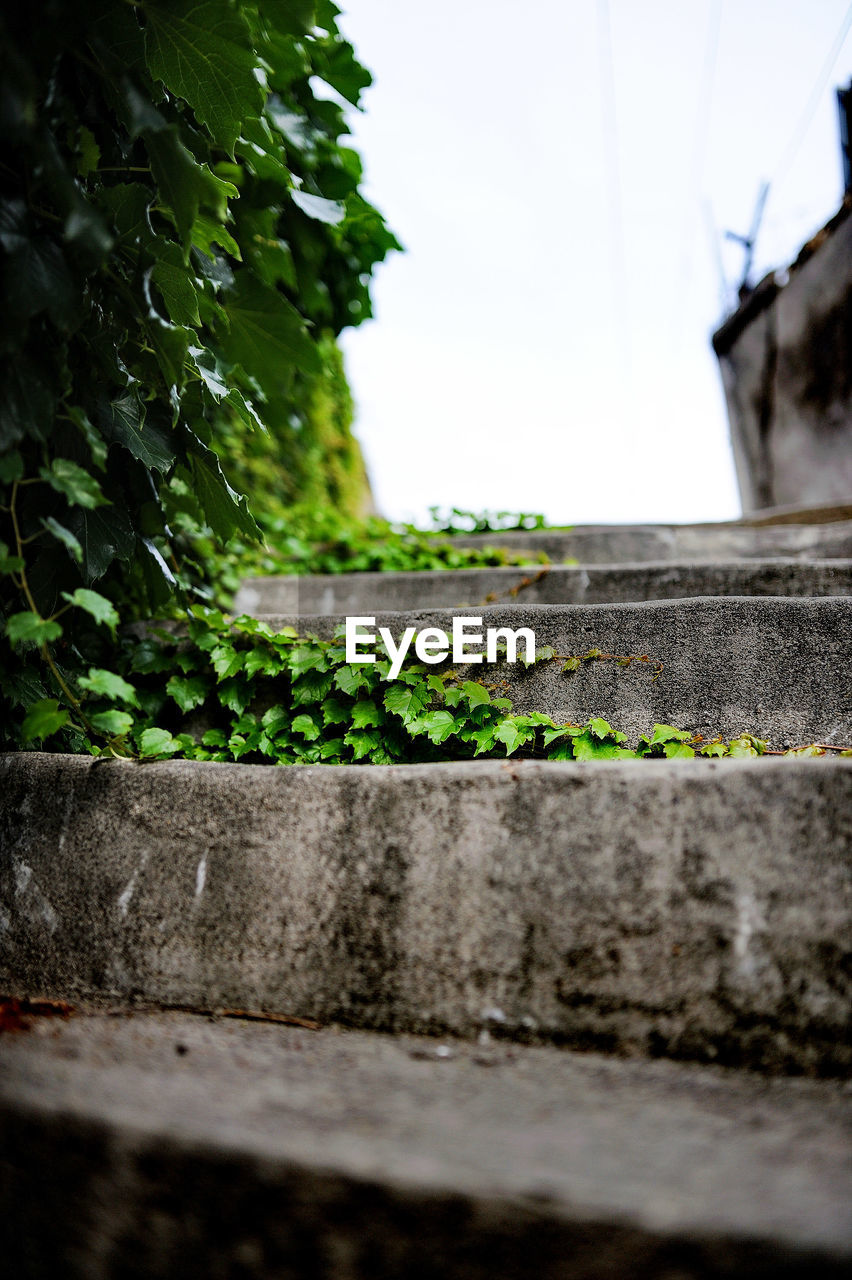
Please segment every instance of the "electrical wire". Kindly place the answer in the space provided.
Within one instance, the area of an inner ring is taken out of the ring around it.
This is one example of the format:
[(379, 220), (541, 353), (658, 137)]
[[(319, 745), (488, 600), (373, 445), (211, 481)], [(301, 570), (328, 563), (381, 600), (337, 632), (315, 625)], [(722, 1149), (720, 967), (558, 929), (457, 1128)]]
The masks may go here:
[(622, 191), (618, 147), (618, 134), (615, 99), (615, 80), (609, 0), (597, 0), (598, 44), (601, 81), (602, 122), (606, 173), (611, 253), (610, 266), (613, 311), (622, 350), (622, 367), (629, 377), (631, 366), (628, 309), (625, 295), (628, 280), (626, 266)]
[(770, 183), (770, 188), (775, 188), (786, 174), (805, 138), (825, 87), (852, 23), (852, 4), (850, 4), (829, 52), (814, 84), (799, 122), (778, 164)]

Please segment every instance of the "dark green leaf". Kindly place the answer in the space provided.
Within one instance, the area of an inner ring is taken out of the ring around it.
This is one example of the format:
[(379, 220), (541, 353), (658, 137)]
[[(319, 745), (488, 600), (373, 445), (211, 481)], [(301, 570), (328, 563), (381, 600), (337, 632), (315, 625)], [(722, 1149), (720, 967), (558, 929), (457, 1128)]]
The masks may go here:
[(133, 706), (138, 705), (138, 699), (134, 687), (120, 676), (110, 671), (98, 668), (89, 668), (88, 674), (79, 676), (77, 682), (81, 688), (93, 695), (121, 701)]
[(44, 467), (40, 468), (39, 475), (58, 492), (64, 495), (71, 504), (89, 509), (106, 505), (107, 501), (94, 477), (76, 463), (66, 458), (57, 457), (53, 459), (49, 469)]
[(228, 483), (223, 474), (217, 456), (195, 438), (189, 460), (195, 497), (211, 529), (224, 542), (236, 532), (240, 531), (253, 539), (260, 539), (261, 535), (249, 510), (246, 498), (237, 494)]
[(159, 728), (148, 728), (143, 731), (139, 738), (139, 752), (142, 757), (167, 756), (173, 755), (181, 750), (181, 743), (167, 731)]
[(127, 735), (133, 725), (133, 717), (128, 713), (113, 709), (94, 714), (89, 717), (89, 722), (96, 729), (111, 738)]
[(202, 704), (206, 699), (209, 689), (209, 682), (207, 678), (201, 675), (188, 677), (172, 676), (167, 683), (166, 687), (167, 691), (182, 711), (186, 712)]
[(200, 325), (197, 298), (197, 285), (194, 273), (176, 244), (158, 238), (157, 259), (152, 269), (151, 276), (161, 293), (172, 323), (179, 326)]
[(161, 427), (146, 419), (146, 411), (135, 388), (121, 397), (101, 405), (100, 422), (105, 436), (109, 441), (122, 445), (145, 466), (165, 474), (175, 460), (175, 452), (169, 434)]
[(135, 551), (136, 540), (127, 512), (113, 505), (94, 510), (86, 510), (80, 507), (72, 508), (66, 519), (66, 525), (77, 538), (83, 549), (83, 571), (87, 580), (92, 581), (101, 578), (115, 558), (129, 560)]
[(79, 541), (76, 536), (52, 517), (47, 517), (42, 519), (41, 523), (55, 538), (63, 544), (74, 561), (78, 564), (82, 563), (83, 552)]
[(82, 609), (90, 615), (97, 623), (105, 625), (114, 633), (119, 621), (119, 616), (115, 608), (110, 601), (98, 593), (87, 588), (78, 588), (72, 593), (62, 592), (62, 598), (68, 601), (71, 605)]
[(240, 14), (225, 0), (170, 0), (168, 5), (145, 4), (148, 66), (153, 76), (160, 78), (171, 92), (187, 101), (200, 121), (207, 126), (217, 143), (231, 153), (243, 118), (260, 112), (264, 95), (254, 73), (255, 61), (251, 48), (249, 28)]
[(294, 367), (306, 372), (319, 373), (321, 366), (315, 346), (309, 338), (302, 318), (293, 306), (280, 294), (242, 271), (237, 278), (235, 293), (228, 300), (227, 311), (230, 322), (230, 332), (222, 339), (229, 356), (271, 392), (287, 386)]
[(32, 705), (29, 709), (24, 719), (21, 730), (22, 742), (27, 743), (36, 739), (43, 739), (49, 737), (65, 725), (71, 715), (68, 709), (60, 709), (57, 699), (44, 699)]
[(43, 619), (37, 614), (31, 611), (15, 613), (7, 619), (5, 628), (7, 637), (12, 644), (31, 644), (40, 645), (58, 639), (62, 634), (62, 627), (58, 622)]

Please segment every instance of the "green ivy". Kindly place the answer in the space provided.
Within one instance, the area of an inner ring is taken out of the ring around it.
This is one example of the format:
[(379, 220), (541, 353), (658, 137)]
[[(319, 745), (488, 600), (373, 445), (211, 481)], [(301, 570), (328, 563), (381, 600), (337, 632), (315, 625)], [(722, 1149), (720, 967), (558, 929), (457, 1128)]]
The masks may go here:
[(2, 155), (0, 159), (0, 349), (4, 367), (0, 412), (0, 674), (3, 691), (1, 745), (40, 737), (35, 729), (76, 724), (93, 740), (112, 729), (87, 713), (88, 693), (80, 678), (92, 665), (106, 669), (116, 622), (169, 613), (209, 583), (215, 560), (206, 547), (261, 537), (254, 517), (228, 475), (247, 438), (280, 464), (289, 446), (321, 414), (323, 389), (337, 375), (335, 335), (370, 315), (370, 272), (398, 242), (360, 192), (361, 161), (341, 140), (347, 133), (341, 99), (355, 106), (370, 78), (339, 31), (336, 6), (328, 0), (47, 0), (39, 5), (6, 5), (0, 15)]
[[(768, 744), (750, 735), (707, 743), (687, 731), (659, 723), (631, 749), (624, 734), (599, 717), (582, 724), (559, 724), (546, 714), (515, 714), (498, 681), (469, 680), (465, 673), (410, 663), (392, 680), (389, 660), (380, 656), (375, 663), (346, 663), (341, 629), (331, 641), (298, 634), (292, 627), (275, 632), (265, 622), (245, 616), (232, 620), (220, 612), (195, 605), (186, 630), (148, 628), (142, 638), (123, 637), (119, 673), (92, 667), (80, 681), (84, 719), (47, 698), (29, 709), (22, 735), (24, 746), (75, 734), (79, 748), (96, 754), (133, 755), (145, 760), (178, 757), (196, 760), (278, 764), (409, 763), (512, 756), (562, 761), (761, 756)], [(809, 746), (788, 754), (824, 754), (824, 748)], [(537, 661), (561, 661), (560, 657), (540, 650)]]

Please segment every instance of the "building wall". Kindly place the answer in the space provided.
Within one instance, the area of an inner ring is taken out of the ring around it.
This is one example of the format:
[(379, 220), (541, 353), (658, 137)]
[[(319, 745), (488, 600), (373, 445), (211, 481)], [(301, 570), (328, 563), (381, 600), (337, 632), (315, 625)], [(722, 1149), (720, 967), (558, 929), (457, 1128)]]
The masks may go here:
[(768, 277), (714, 336), (727, 402), (731, 437), (744, 513), (771, 506), (852, 501), (852, 215), (848, 202), (834, 220), (807, 245), (782, 285), (777, 275)]

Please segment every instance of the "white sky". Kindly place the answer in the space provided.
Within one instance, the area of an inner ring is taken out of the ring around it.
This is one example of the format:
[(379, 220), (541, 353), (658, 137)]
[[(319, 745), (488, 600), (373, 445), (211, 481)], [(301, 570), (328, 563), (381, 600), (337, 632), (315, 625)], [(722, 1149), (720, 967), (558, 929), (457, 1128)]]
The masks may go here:
[(722, 238), (722, 230), (748, 231), (761, 180), (772, 182), (757, 247), (755, 278), (792, 260), (802, 243), (836, 211), (843, 193), (834, 89), (852, 77), (852, 36), (848, 32), (821, 93), (814, 97), (849, 8), (846, 0), (402, 0), (350, 0), (340, 24), (374, 78), (362, 115), (351, 112), (353, 137), (366, 165), (365, 194), (379, 206), (407, 250), (380, 267), (374, 286), (375, 320), (344, 336), (349, 376), (358, 408), (356, 428), (366, 456), (378, 507), (388, 517), (425, 519), (429, 505), (543, 511), (553, 523), (727, 519), (740, 513), (721, 387), (708, 336), (721, 317), (720, 252), (730, 285), (738, 284), (743, 250)]

